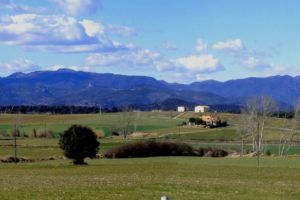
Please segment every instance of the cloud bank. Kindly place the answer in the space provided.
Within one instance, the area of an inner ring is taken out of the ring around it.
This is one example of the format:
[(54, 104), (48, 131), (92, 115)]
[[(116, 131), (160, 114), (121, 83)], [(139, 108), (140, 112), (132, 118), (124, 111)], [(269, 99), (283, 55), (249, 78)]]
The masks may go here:
[(17, 45), (28, 48), (36, 48), (40, 50), (50, 51), (60, 53), (77, 53), (100, 52), (105, 52), (123, 50), (129, 48), (127, 46), (111, 40), (103, 33), (104, 28), (102, 24), (91, 20), (84, 20), (78, 21), (76, 18), (62, 15), (49, 15), (27, 14), (20, 14), (0, 18), (0, 43), (8, 45)]

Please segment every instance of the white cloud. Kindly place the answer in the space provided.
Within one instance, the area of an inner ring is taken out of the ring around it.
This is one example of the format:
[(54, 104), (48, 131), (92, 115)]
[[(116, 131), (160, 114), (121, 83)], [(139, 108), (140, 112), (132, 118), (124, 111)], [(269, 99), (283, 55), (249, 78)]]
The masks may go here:
[(103, 53), (93, 54), (87, 57), (86, 60), (86, 64), (90, 66), (103, 66), (107, 67), (111, 66), (118, 67), (137, 68), (146, 67), (151, 67), (159, 65), (161, 60), (161, 56), (157, 53), (151, 52), (150, 50), (144, 49), (134, 49), (130, 51), (124, 51), (108, 53)]
[(110, 24), (109, 23), (105, 29), (105, 32), (111, 35), (116, 35), (124, 37), (128, 37), (132, 35), (136, 34), (136, 30), (134, 28), (123, 25)]
[(101, 4), (100, 0), (52, 0), (62, 9), (63, 9), (66, 14), (73, 16), (84, 15), (88, 14), (92, 14), (96, 13), (98, 9), (100, 4)]
[(163, 44), (163, 48), (167, 49), (168, 50), (177, 50), (177, 46), (175, 44), (168, 42), (167, 42)]
[(5, 62), (0, 63), (0, 67), (2, 72), (8, 73), (21, 72), (29, 72), (37, 70), (41, 69), (40, 68), (40, 66), (39, 66), (32, 61), (27, 59), (18, 59), (16, 60)]
[(201, 74), (196, 74), (196, 80), (199, 81), (204, 81), (211, 80), (213, 79), (209, 76)]
[(235, 39), (233, 40), (221, 41), (214, 44), (213, 44), (212, 48), (215, 50), (222, 51), (236, 51), (243, 50), (244, 48), (243, 42), (239, 39)]
[(251, 70), (256, 71), (263, 75), (264, 76), (269, 76), (281, 74), (285, 73), (287, 71), (291, 71), (290, 69), (288, 70), (286, 66), (278, 64), (275, 64), (269, 63), (259, 58), (253, 57), (249, 57), (249, 58), (243, 61), (242, 62), (241, 64)]
[(48, 15), (26, 14), (19, 14), (21, 15), (16, 15), (0, 18), (0, 43), (8, 45), (19, 45), (28, 48), (39, 48), (37, 49), (58, 52), (70, 53), (85, 52), (105, 52), (128, 49), (128, 46), (117, 43), (108, 39), (103, 33), (103, 27), (100, 23), (89, 20), (78, 21), (74, 18), (61, 15)]
[(224, 68), (221, 64), (218, 59), (211, 55), (206, 54), (204, 55), (193, 55), (176, 59), (176, 62), (177, 66), (184, 68), (189, 71), (201, 73), (209, 73), (216, 72), (222, 70), (224, 70)]
[(156, 70), (160, 72), (171, 72), (180, 74), (181, 73), (213, 73), (224, 69), (224, 68), (217, 58), (216, 58), (211, 55), (194, 55), (183, 57), (173, 60), (165, 58), (158, 53), (153, 52), (147, 49), (137, 49), (136, 48), (126, 51), (92, 54), (86, 58), (86, 66), (110, 67), (119, 68), (124, 68), (131, 70), (140, 70), (138, 69)]
[(91, 20), (87, 20), (85, 19), (79, 22), (84, 28), (86, 33), (89, 37), (91, 37), (98, 36), (104, 33), (104, 28), (101, 24)]
[(207, 43), (205, 43), (202, 39), (198, 39), (196, 45), (196, 50), (197, 52), (201, 52), (206, 51), (207, 47)]
[(273, 67), (269, 64), (258, 58), (253, 57), (249, 57), (249, 58), (243, 61), (242, 64), (243, 65), (253, 70), (263, 70), (268, 68), (272, 68)]
[(264, 72), (264, 75), (267, 76), (271, 76), (275, 75), (282, 74), (286, 73), (286, 71), (293, 71), (289, 69), (286, 66), (282, 65), (271, 65), (271, 68), (267, 68)]
[(45, 13), (51, 11), (47, 8), (41, 7), (32, 7), (25, 5), (19, 5), (13, 2), (15, 1), (12, 0), (0, 0), (0, 9), (7, 9), (15, 12), (16, 13)]
[(70, 66), (63, 65), (57, 64), (59, 65), (55, 65), (48, 68), (49, 70), (53, 70), (55, 71), (61, 69), (69, 69), (77, 71), (90, 71), (90, 68), (87, 66), (79, 67), (81, 66), (74, 66), (76, 65)]

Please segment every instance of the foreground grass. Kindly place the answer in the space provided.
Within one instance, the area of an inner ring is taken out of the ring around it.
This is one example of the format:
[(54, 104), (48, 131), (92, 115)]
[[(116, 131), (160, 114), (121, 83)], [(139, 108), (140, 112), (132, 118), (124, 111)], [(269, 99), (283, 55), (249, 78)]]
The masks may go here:
[(127, 199), (160, 199), (161, 195), (166, 195), (173, 199), (295, 199), (299, 198), (300, 192), (300, 160), (298, 157), (292, 158), (263, 158), (262, 166), (259, 170), (256, 166), (255, 158), (222, 158), (218, 159), (208, 158), (180, 157), (160, 157), (158, 158), (128, 159), (112, 160), (89, 160), (89, 166), (72, 166), (69, 161), (56, 161), (13, 165), (15, 164), (0, 164), (0, 199)]
[[(89, 166), (72, 166), (68, 160), (61, 160), (23, 164), (0, 164), (0, 199), (130, 199), (160, 199), (161, 195), (166, 195), (173, 199), (300, 199), (300, 157), (291, 157), (285, 158), (267, 157), (263, 158), (261, 168), (257, 168), (255, 158), (221, 158), (217, 159), (209, 158), (181, 157), (159, 157), (156, 158), (108, 160), (88, 160)], [(180, 119), (173, 119), (170, 113), (142, 113), (138, 121), (137, 131), (158, 133), (155, 139), (187, 142), (196, 147), (208, 146), (239, 150), (238, 136), (233, 126), (225, 129), (206, 129), (194, 127), (178, 128), (178, 123), (189, 118), (192, 113), (188, 113)], [(95, 130), (102, 130), (107, 136), (120, 120), (120, 114), (93, 115), (30, 115), (22, 116), (22, 132), (30, 134), (35, 127), (38, 131), (51, 130), (57, 135), (73, 124), (87, 125)], [(58, 139), (30, 138), (19, 138), (17, 142), (18, 146), (18, 157), (40, 158), (52, 156), (60, 156), (64, 153), (58, 148)], [(126, 141), (121, 138), (108, 137), (101, 140), (100, 152), (128, 143), (150, 138), (138, 137), (131, 137)], [(0, 157), (9, 155), (13, 155), (13, 138), (3, 136), (0, 140)], [(0, 120), (0, 132), (8, 134), (11, 130), (16, 116), (12, 115), (1, 115)], [(266, 139), (270, 141), (278, 141), (280, 130), (268, 130)], [(278, 151), (278, 145), (271, 143), (265, 147), (275, 155)], [(234, 122), (239, 115), (224, 115), (228, 120)], [(300, 146), (294, 146), (290, 152), (294, 154), (299, 154)], [(277, 124), (280, 120), (274, 119), (272, 123)], [(251, 149), (250, 144), (246, 147)]]

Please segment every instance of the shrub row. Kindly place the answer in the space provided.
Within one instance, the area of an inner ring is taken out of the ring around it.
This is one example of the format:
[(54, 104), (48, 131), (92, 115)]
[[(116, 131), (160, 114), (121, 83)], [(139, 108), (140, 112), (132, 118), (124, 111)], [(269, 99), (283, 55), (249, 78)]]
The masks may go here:
[(104, 156), (107, 158), (129, 158), (146, 157), (169, 156), (198, 156), (203, 157), (201, 156), (216, 157), (224, 157), (228, 155), (227, 151), (221, 149), (205, 148), (194, 148), (186, 143), (170, 142), (145, 141), (129, 144), (107, 151)]
[(23, 137), (42, 138), (55, 138), (55, 135), (52, 130), (41, 131), (37, 132), (36, 129), (33, 129), (33, 132), (30, 134), (29, 134), (25, 132), (21, 132), (18, 130), (14, 131), (16, 130), (9, 131), (3, 130), (0, 131), (0, 136), (3, 137), (15, 137), (13, 136), (19, 137)]

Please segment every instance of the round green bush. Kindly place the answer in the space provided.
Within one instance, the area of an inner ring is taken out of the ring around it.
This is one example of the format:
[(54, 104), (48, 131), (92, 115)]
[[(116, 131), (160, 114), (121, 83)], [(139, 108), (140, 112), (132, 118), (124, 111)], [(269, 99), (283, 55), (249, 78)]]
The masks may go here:
[(84, 161), (85, 158), (95, 158), (99, 149), (99, 147), (100, 143), (98, 142), (96, 134), (89, 128), (78, 125), (74, 125), (64, 132), (60, 139), (59, 144), (60, 148), (64, 151), (64, 155), (68, 158), (74, 160), (73, 164), (86, 164)]

